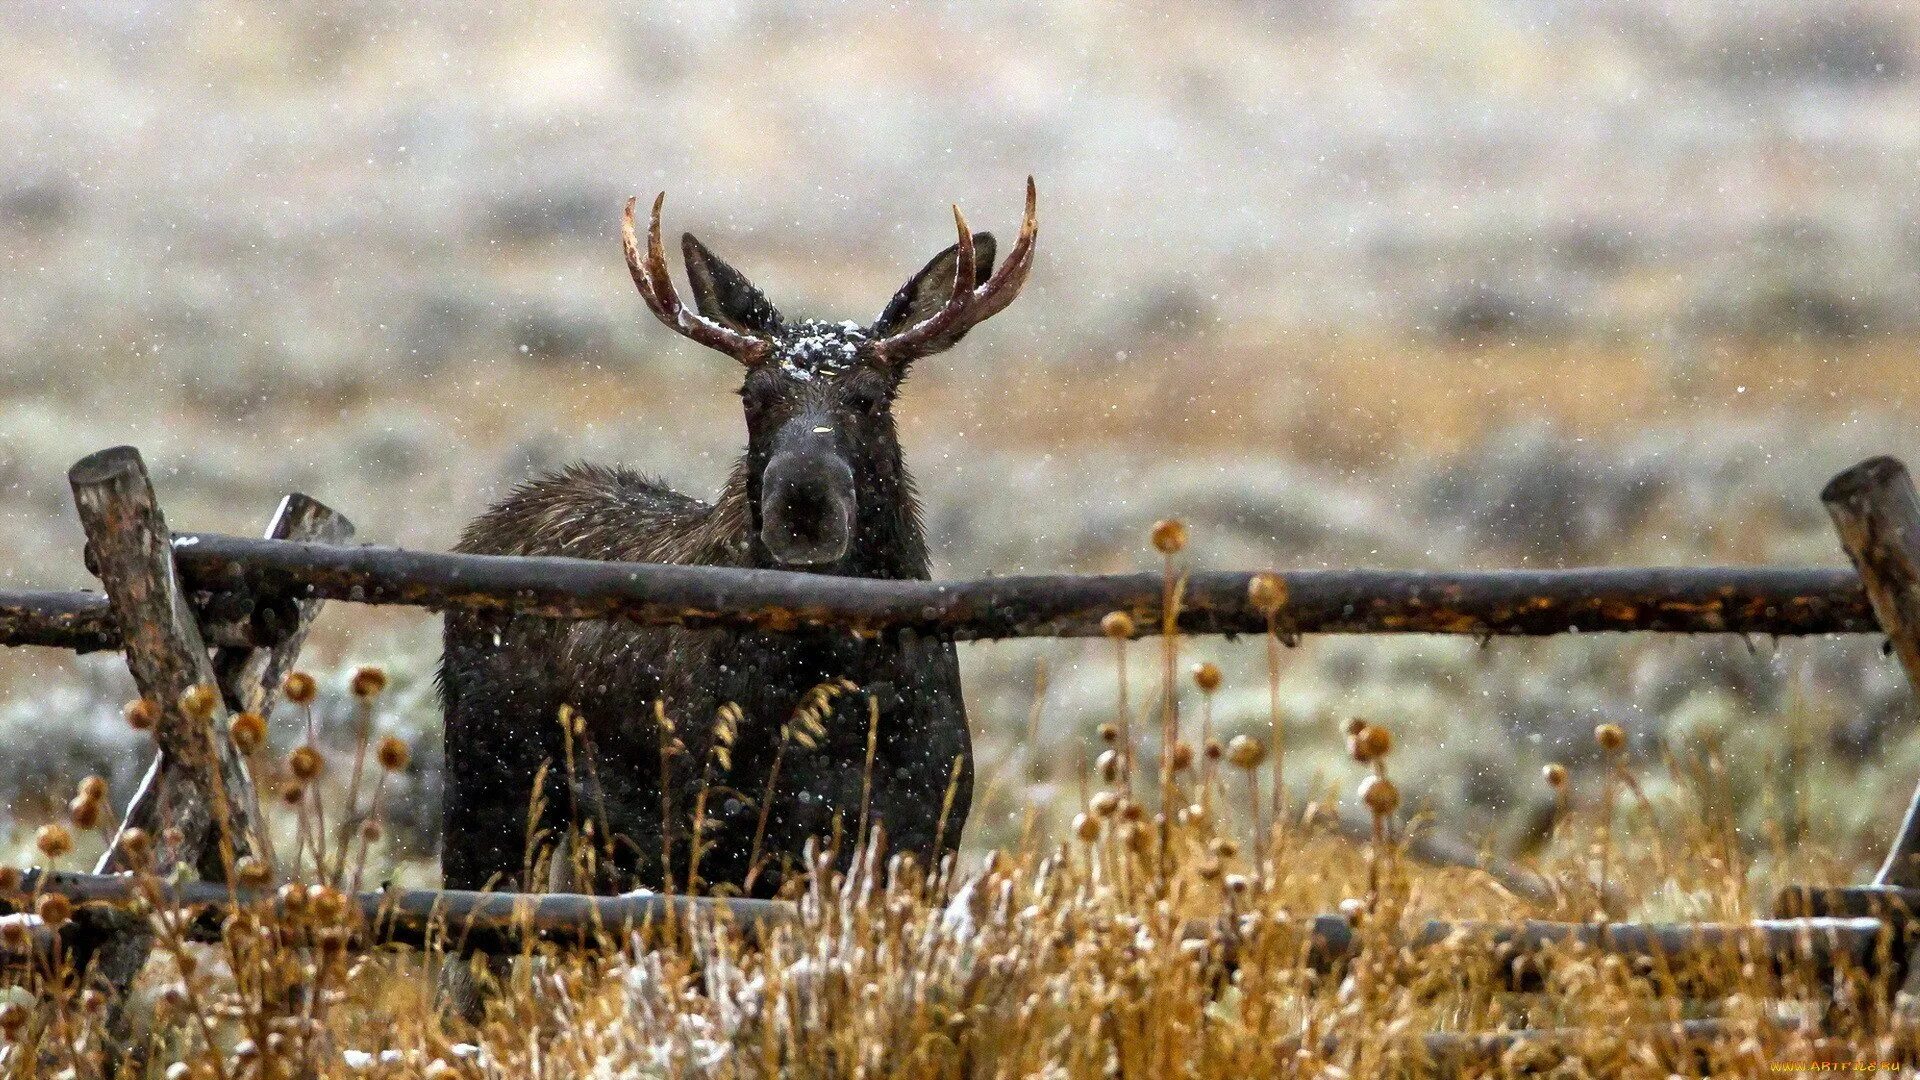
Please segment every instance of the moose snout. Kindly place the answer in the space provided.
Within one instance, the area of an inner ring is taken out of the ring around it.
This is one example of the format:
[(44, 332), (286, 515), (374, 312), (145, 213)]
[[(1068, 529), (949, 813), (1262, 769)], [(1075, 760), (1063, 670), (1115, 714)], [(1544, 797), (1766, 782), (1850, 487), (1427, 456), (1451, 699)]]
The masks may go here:
[(762, 478), (762, 541), (776, 560), (785, 565), (814, 566), (835, 562), (845, 556), (851, 544), (856, 506), (852, 469), (837, 455), (791, 452), (777, 455), (770, 461)]

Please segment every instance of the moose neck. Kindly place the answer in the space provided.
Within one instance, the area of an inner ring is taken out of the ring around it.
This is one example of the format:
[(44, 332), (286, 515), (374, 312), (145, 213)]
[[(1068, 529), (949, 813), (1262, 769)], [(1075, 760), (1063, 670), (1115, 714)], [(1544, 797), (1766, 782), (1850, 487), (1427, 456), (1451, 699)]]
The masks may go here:
[[(890, 433), (855, 464), (857, 496), (853, 537), (846, 555), (834, 563), (808, 569), (812, 572), (855, 577), (923, 580), (930, 577), (930, 564), (911, 477), (907, 471), (898, 441)], [(728, 485), (730, 496), (737, 490), (746, 503), (747, 548), (751, 567), (767, 569), (786, 569), (774, 559), (761, 538), (761, 470), (765, 464), (755, 462), (750, 455), (741, 461)]]

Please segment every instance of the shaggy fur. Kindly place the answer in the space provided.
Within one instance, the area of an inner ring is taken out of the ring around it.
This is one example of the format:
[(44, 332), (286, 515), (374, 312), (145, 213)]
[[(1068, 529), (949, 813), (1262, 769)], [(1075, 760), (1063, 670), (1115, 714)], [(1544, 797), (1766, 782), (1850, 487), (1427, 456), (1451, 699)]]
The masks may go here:
[[(818, 747), (789, 743), (771, 801), (754, 893), (772, 894), (809, 838), (852, 837), (860, 822), (871, 699), (880, 714), (868, 812), (894, 848), (932, 859), (955, 845), (970, 802), (971, 757), (953, 644), (906, 634), (861, 641), (843, 633), (767, 634), (461, 612), (448, 615), (442, 677), (452, 769), (448, 770), (442, 871), (448, 888), (530, 886), (528, 839), (553, 841), (588, 824), (611, 845), (613, 867), (599, 885), (665, 887), (664, 857), (671, 857), (675, 885), (685, 888), (695, 803), (707, 788), (700, 880), (744, 889), (762, 799), (783, 728), (810, 689), (844, 677), (860, 689), (837, 696)], [(728, 566), (756, 566), (745, 467), (737, 469), (717, 503), (709, 507), (630, 471), (581, 464), (526, 484), (468, 528), (459, 551)], [(861, 538), (892, 556), (865, 568), (868, 576), (927, 577), (927, 559), (909, 492), (891, 529), (864, 528)], [(728, 770), (712, 760), (713, 719), (727, 701), (743, 708)], [(567, 743), (558, 718), (566, 704), (584, 721), (571, 778), (566, 775)], [(686, 751), (669, 759), (664, 785), (656, 700)], [(530, 819), (536, 775), (545, 767), (544, 813)], [(952, 786), (943, 837), (940, 811)]]

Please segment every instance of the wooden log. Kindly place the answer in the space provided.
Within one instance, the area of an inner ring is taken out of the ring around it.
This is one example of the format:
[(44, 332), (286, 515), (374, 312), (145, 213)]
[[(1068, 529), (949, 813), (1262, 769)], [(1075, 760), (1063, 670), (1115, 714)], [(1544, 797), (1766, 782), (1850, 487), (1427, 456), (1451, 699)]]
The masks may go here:
[[(1406, 839), (1406, 855), (1425, 865), (1474, 869), (1486, 873), (1508, 891), (1535, 904), (1551, 904), (1559, 897), (1553, 882), (1534, 869), (1488, 853), (1459, 837), (1439, 830), (1429, 822), (1417, 826)], [(1372, 817), (1348, 808), (1339, 808), (1331, 817), (1333, 831), (1357, 844), (1371, 842), (1374, 831)]]
[[(615, 563), (555, 557), (506, 557), (276, 542), (207, 534), (179, 536), (175, 555), (187, 579), (214, 587), (239, 575), (267, 593), (324, 597), (361, 603), (506, 610), (560, 618), (622, 618), (646, 623), (746, 627), (778, 632), (818, 626), (868, 633), (905, 629), (962, 639), (1101, 636), (1100, 621), (1109, 611), (1127, 611), (1140, 635), (1158, 633), (1164, 582), (1158, 574), (1013, 577), (954, 582), (890, 581), (767, 570)], [(1877, 624), (1856, 575), (1843, 569), (1657, 568), (1530, 571), (1280, 571), (1288, 597), (1279, 622), (1291, 633), (1429, 633), (1489, 636), (1614, 631), (1722, 632), (1785, 635), (1870, 632)], [(1189, 577), (1178, 622), (1183, 633), (1263, 634), (1268, 618), (1248, 600), (1249, 572), (1196, 572)]]
[[(182, 700), (190, 689), (218, 687), (215, 671), (173, 564), (168, 534), (142, 460), (132, 447), (118, 447), (81, 459), (68, 475), (93, 562), (107, 592), (138, 692), (158, 710), (159, 766), (130, 803), (122, 829), (139, 826), (158, 839), (168, 827), (180, 831), (179, 851), (157, 851), (164, 865), (178, 860), (193, 866), (204, 878), (223, 879), (226, 873), (219, 836), (225, 835), (232, 858), (250, 852), (254, 801), (245, 763), (224, 736), (226, 710), (216, 694), (207, 716), (190, 716)], [(118, 837), (100, 867), (103, 871), (127, 868)]]
[[(1861, 579), (1880, 628), (1886, 633), (1916, 695), (1920, 697), (1920, 498), (1904, 465), (1890, 457), (1875, 457), (1838, 474), (1820, 494), (1843, 544)], [(1917, 788), (1874, 884), (1910, 887), (1920, 886), (1920, 792)]]
[[(286, 605), (285, 625), (270, 626), (262, 619), (280, 607), (259, 597), (249, 597), (238, 618), (225, 623), (274, 640), (271, 646), (236, 644), (217, 647), (212, 658), (213, 671), (227, 708), (232, 712), (249, 711), (268, 717), (286, 675), (291, 671), (313, 621), (324, 601), (319, 599), (298, 600)], [(349, 519), (303, 494), (293, 493), (283, 498), (265, 530), (268, 539), (305, 540), (340, 543), (350, 539), (355, 529)], [(156, 779), (165, 757), (157, 754), (139, 790), (157, 790)], [(272, 844), (264, 833), (259, 836), (261, 852), (272, 858)], [(112, 848), (100, 864), (101, 872), (123, 868), (110, 864)], [(257, 802), (249, 804), (251, 817), (258, 818)]]
[[(386, 889), (355, 894), (348, 899), (358, 918), (358, 941), (363, 947), (386, 943), (414, 945), (464, 940), (478, 949), (514, 952), (532, 943), (551, 942), (584, 948), (596, 947), (610, 934), (613, 947), (620, 947), (624, 929), (691, 918), (723, 918), (746, 930), (760, 931), (797, 922), (795, 905), (781, 901), (654, 894), (603, 896), (559, 893), (531, 894), (445, 890)], [(30, 869), (22, 873), (18, 887), (0, 898), (20, 904), (40, 893), (60, 893), (82, 905), (126, 905), (141, 899), (141, 889), (131, 874), (96, 874)], [(162, 903), (183, 909), (227, 908), (236, 895), (244, 906), (265, 904), (282, 911), (279, 894), (272, 890), (234, 889), (216, 881), (157, 883)], [(203, 930), (216, 925), (202, 920)]]
[[(88, 541), (89, 560), (105, 588), (138, 693), (157, 709), (157, 760), (129, 805), (119, 831), (98, 866), (102, 872), (129, 868), (132, 860), (124, 843), (130, 829), (138, 826), (154, 838), (154, 868), (165, 874), (177, 863), (193, 867), (203, 878), (224, 881), (230, 877), (232, 861), (253, 851), (257, 803), (244, 759), (224, 736), (226, 716), (212, 663), (173, 562), (169, 535), (138, 451), (124, 446), (92, 455), (73, 465), (68, 478)], [(143, 966), (150, 950), (150, 936), (141, 930), (120, 935), (79, 961), (92, 964), (93, 979), (122, 995)], [(205, 709), (195, 714), (183, 700), (190, 690), (202, 695)]]
[[(1622, 956), (1638, 971), (1651, 974), (1667, 963), (1680, 970), (1712, 958), (1726, 958), (1729, 977), (1739, 978), (1739, 960), (1763, 964), (1780, 976), (1808, 975), (1831, 980), (1844, 973), (1878, 972), (1889, 928), (1872, 918), (1760, 919), (1744, 923), (1667, 924), (1432, 921), (1410, 927), (1395, 943), (1415, 952), (1456, 944), (1492, 955), (1500, 962), (1498, 975), (1511, 990), (1540, 990), (1543, 953), (1580, 948)], [(756, 933), (799, 924), (799, 911), (790, 902), (649, 894), (609, 896), (386, 889), (348, 897), (359, 916), (360, 945), (462, 941), (483, 951), (514, 951), (538, 941), (584, 948), (624, 944), (623, 930), (690, 917), (723, 918)], [(133, 876), (28, 870), (5, 899), (24, 901), (38, 891), (64, 894), (79, 903), (126, 904), (140, 895)], [(1287, 925), (1304, 935), (1302, 958), (1312, 970), (1334, 974), (1360, 954), (1364, 941), (1343, 916), (1325, 915)], [(234, 894), (217, 882), (191, 881), (161, 886), (162, 902), (185, 908), (224, 908)], [(1221, 921), (1194, 921), (1183, 930), (1184, 938), (1221, 945), (1227, 962), (1233, 962), (1233, 943), (1254, 930)], [(241, 904), (280, 903), (274, 892), (240, 889)]]
[[(291, 673), (308, 632), (325, 600), (312, 597), (294, 602), (286, 617), (288, 625), (259, 626), (264, 619), (280, 620), (277, 606), (269, 604), (258, 609), (250, 623), (276, 640), (270, 647), (258, 648), (241, 645), (222, 646), (214, 652), (213, 665), (229, 710), (248, 711), (267, 717), (287, 675)], [(309, 541), (340, 545), (351, 539), (355, 529), (350, 520), (316, 500), (297, 492), (284, 497), (267, 526), (266, 539)]]
[(0, 644), (12, 646), (41, 646), (85, 653), (119, 648), (120, 638), (109, 604), (104, 596), (87, 592), (43, 592), (0, 590)]
[[(1541, 1071), (1560, 1054), (1578, 1054), (1596, 1041), (1596, 1030), (1582, 1027), (1555, 1027), (1473, 1032), (1430, 1032), (1417, 1039), (1426, 1060), (1422, 1063), (1440, 1077), (1479, 1075), (1498, 1068), (1517, 1048), (1527, 1055), (1524, 1072)], [(1609, 1030), (1601, 1038), (1623, 1048), (1657, 1047), (1670, 1054), (1698, 1055), (1705, 1045), (1749, 1034), (1745, 1026), (1714, 1017), (1668, 1023), (1627, 1025)], [(1802, 1021), (1784, 1017), (1767, 1017), (1762, 1025), (1783, 1033), (1802, 1029)], [(1329, 1058), (1339, 1053), (1343, 1037), (1329, 1033), (1318, 1042), (1321, 1055)], [(1285, 1061), (1303, 1044), (1297, 1036), (1282, 1042), (1280, 1058)], [(1704, 1069), (1708, 1065), (1703, 1059), (1694, 1067)]]
[[(46, 647), (81, 653), (121, 649), (120, 635), (107, 598), (99, 593), (84, 591), (0, 591), (0, 647)], [(203, 612), (200, 621), (203, 640), (210, 646), (246, 648), (269, 647), (277, 643), (278, 637), (261, 633), (250, 610), (248, 617), (236, 619), (213, 619)]]

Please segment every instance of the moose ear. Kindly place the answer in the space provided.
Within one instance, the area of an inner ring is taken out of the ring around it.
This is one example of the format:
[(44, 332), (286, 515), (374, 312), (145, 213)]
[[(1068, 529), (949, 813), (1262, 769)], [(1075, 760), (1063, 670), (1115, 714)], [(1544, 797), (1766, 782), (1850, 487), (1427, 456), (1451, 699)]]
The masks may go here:
[(689, 232), (683, 236), (683, 257), (698, 311), (703, 315), (736, 329), (762, 335), (772, 333), (780, 327), (783, 319), (770, 302), (743, 274), (715, 255)]
[[(891, 336), (928, 318), (940, 310), (952, 296), (955, 277), (958, 244), (939, 253), (896, 293), (870, 329), (875, 337)], [(991, 277), (997, 248), (991, 233), (974, 233), (973, 240), (975, 255), (975, 281), (983, 283)], [(963, 325), (956, 332), (923, 351), (936, 352), (958, 343), (968, 327)]]

